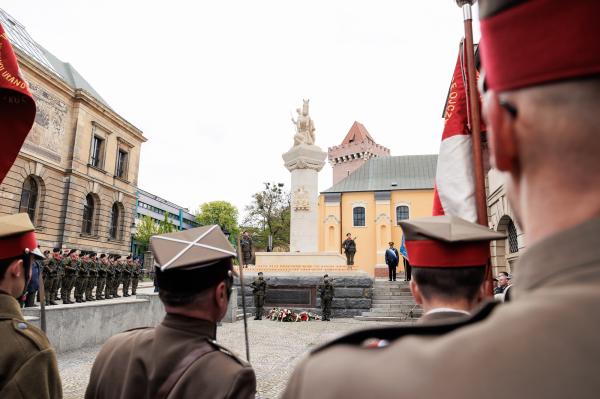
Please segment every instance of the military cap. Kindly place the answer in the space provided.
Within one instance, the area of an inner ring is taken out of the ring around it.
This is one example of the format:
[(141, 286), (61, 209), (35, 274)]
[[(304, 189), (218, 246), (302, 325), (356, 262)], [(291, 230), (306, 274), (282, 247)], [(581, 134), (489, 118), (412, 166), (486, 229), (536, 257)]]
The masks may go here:
[(61, 248), (57, 247), (54, 247), (52, 251), (54, 253), (59, 253), (61, 252)]
[(485, 86), (496, 91), (505, 91), (567, 79), (596, 75), (600, 73), (600, 24), (598, 20), (600, 13), (600, 1), (594, 0), (561, 1), (555, 0), (527, 1), (523, 0), (480, 0), (479, 7), (481, 36), (480, 47)]
[(96, 256), (96, 253), (92, 251), (93, 252), (89, 252), (88, 254), (91, 258), (92, 257)]
[(39, 249), (35, 235), (35, 229), (26, 213), (10, 215), (0, 217), (0, 259), (9, 259), (31, 253), (36, 257), (43, 259), (44, 257)]
[(100, 257), (100, 259), (102, 259), (106, 257), (106, 254), (102, 254), (98, 257)]
[(126, 260), (131, 260), (132, 258), (132, 256), (130, 255), (126, 257)]
[(150, 240), (150, 248), (157, 265), (156, 274), (158, 287), (169, 291), (184, 292), (198, 292), (215, 284), (233, 275), (232, 264), (232, 259), (236, 256), (236, 252), (227, 239), (218, 225), (210, 225), (177, 232), (154, 236)]
[(72, 255), (72, 254), (77, 252), (77, 249), (71, 249), (68, 253), (68, 255)]
[(480, 266), (486, 265), (489, 255), (489, 241), (503, 239), (506, 235), (495, 232), (484, 226), (453, 216), (446, 215), (406, 220), (399, 222), (404, 234), (407, 252), (412, 266), (419, 267), (457, 267)]

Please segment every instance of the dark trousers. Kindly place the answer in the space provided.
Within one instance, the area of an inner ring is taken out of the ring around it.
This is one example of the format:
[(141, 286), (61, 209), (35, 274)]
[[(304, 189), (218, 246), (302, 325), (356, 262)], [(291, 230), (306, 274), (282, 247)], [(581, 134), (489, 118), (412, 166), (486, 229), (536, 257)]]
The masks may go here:
[(347, 265), (354, 265), (354, 258), (355, 252), (353, 251), (346, 251), (345, 253), (347, 260)]
[(405, 259), (404, 260), (405, 278), (406, 281), (410, 281), (411, 279), (411, 270), (412, 268), (409, 262)]
[(396, 272), (397, 266), (388, 265), (388, 270), (389, 280), (392, 281), (396, 281)]

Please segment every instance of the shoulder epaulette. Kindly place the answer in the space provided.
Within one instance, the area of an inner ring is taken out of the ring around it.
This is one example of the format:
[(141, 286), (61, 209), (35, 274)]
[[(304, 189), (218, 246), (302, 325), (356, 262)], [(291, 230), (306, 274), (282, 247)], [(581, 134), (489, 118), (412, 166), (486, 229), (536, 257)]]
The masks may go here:
[(234, 359), (243, 366), (249, 366), (249, 363), (241, 358), (233, 352), (224, 346), (220, 344), (215, 340), (209, 339), (208, 342), (221, 352), (226, 354)]
[(452, 321), (442, 324), (429, 325), (425, 324), (417, 324), (408, 326), (388, 327), (382, 327), (357, 331), (346, 335), (329, 342), (313, 350), (311, 354), (316, 353), (333, 346), (343, 344), (360, 346), (368, 340), (376, 339), (391, 342), (408, 335), (425, 336), (436, 336), (446, 334), (464, 326), (476, 323), (485, 319), (491, 314), (498, 302), (489, 302), (484, 305), (474, 314), (470, 317), (459, 321)]

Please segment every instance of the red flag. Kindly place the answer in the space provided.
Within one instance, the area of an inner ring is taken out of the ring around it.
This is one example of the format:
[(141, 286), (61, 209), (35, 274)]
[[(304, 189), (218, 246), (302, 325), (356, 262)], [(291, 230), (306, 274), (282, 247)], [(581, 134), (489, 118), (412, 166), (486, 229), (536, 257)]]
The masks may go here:
[(468, 123), (467, 94), (465, 88), (463, 72), (463, 57), (459, 54), (452, 79), (444, 115), (445, 123), (438, 159), (436, 178), (436, 185), (434, 193), (433, 215), (441, 215), (445, 214), (457, 216), (476, 223), (477, 219), (473, 165), (472, 143)]
[(27, 84), (20, 73), (16, 57), (2, 25), (0, 23), (0, 141), (1, 145), (0, 158), (0, 183), (2, 182), (16, 158), (34, 122), (36, 111), (36, 106)]

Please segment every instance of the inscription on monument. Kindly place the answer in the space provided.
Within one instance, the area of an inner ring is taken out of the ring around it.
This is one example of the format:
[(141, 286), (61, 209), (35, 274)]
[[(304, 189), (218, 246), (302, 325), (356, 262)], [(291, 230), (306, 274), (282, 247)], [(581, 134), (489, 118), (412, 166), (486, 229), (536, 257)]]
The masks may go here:
[(312, 305), (312, 291), (310, 288), (300, 289), (291, 289), (269, 288), (265, 301), (267, 306), (301, 305), (308, 306)]

